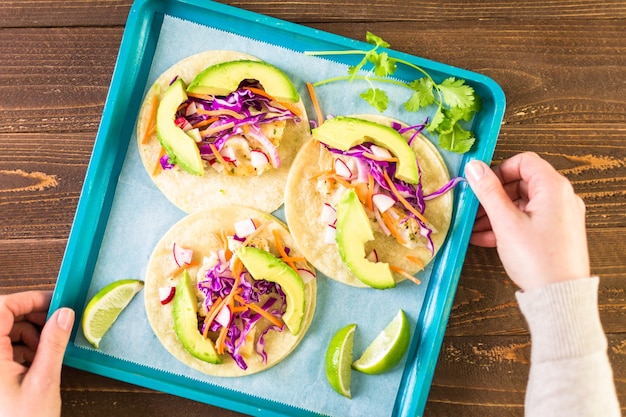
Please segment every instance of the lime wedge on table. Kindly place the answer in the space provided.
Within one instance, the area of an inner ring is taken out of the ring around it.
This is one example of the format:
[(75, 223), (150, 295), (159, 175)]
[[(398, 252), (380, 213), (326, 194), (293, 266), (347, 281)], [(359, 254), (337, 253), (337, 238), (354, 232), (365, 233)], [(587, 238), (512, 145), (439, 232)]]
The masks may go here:
[(86, 338), (97, 349), (102, 338), (112, 325), (123, 310), (143, 287), (144, 283), (140, 280), (130, 279), (114, 281), (100, 290), (88, 303), (83, 314), (82, 321), (82, 326), (83, 332)]
[(327, 349), (325, 360), (326, 377), (332, 388), (340, 394), (351, 399), (350, 382), (351, 384), (351, 364), (353, 356), (353, 343), (356, 324), (350, 324), (337, 331), (331, 340)]
[(391, 369), (398, 364), (406, 352), (410, 339), (410, 327), (409, 322), (403, 310), (399, 310), (398, 314), (394, 318), (381, 333), (379, 333), (359, 358), (352, 364), (352, 368), (361, 372), (368, 374), (378, 374), (383, 373)]

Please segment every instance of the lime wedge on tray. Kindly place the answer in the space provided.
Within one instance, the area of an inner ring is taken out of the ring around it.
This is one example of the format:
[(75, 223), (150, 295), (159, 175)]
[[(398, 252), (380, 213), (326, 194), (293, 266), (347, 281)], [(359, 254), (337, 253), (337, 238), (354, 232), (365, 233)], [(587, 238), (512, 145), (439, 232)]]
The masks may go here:
[(351, 364), (353, 357), (353, 343), (356, 324), (350, 324), (337, 331), (330, 341), (326, 354), (325, 361), (326, 376), (329, 383), (334, 390), (347, 398), (351, 398), (350, 383), (351, 385)]
[(83, 314), (82, 321), (82, 328), (85, 338), (97, 349), (101, 340), (105, 334), (113, 324), (123, 310), (143, 287), (143, 281), (134, 279), (125, 279), (116, 281), (102, 288), (88, 303)]
[(381, 333), (379, 333), (358, 359), (352, 364), (352, 368), (358, 371), (368, 374), (379, 374), (388, 371), (398, 364), (406, 352), (410, 341), (410, 327), (409, 322), (403, 310), (400, 310), (394, 318)]

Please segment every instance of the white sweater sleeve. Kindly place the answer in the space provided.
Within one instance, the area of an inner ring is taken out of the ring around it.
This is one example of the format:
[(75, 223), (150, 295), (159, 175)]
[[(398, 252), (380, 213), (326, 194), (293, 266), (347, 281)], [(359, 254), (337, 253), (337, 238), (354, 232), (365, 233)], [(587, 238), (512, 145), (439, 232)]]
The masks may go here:
[(551, 284), (525, 292), (519, 291), (516, 295), (520, 308), (528, 323), (531, 336), (531, 365), (525, 403), (525, 416), (530, 417), (556, 417), (560, 416), (575, 417), (617, 417), (621, 415), (616, 393), (611, 366), (607, 354), (607, 340), (600, 321), (597, 300), (599, 278), (595, 277)]

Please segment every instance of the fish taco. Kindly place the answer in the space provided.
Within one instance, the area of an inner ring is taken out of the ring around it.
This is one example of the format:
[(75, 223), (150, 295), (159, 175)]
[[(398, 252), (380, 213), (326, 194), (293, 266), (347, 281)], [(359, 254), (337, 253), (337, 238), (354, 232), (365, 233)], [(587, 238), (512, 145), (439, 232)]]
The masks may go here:
[(293, 83), (282, 70), (253, 56), (235, 51), (215, 50), (190, 56), (177, 63), (160, 75), (148, 91), (141, 106), (137, 123), (137, 140), (140, 156), (149, 176), (170, 201), (187, 213), (228, 204), (244, 205), (268, 212), (276, 210), (283, 203), (283, 192), (289, 168), (298, 149), (309, 137), (309, 124), (304, 105)]
[(145, 307), (150, 324), (159, 341), (176, 359), (197, 370), (210, 375), (228, 377), (245, 376), (267, 369), (284, 359), (302, 340), (313, 318), (316, 302), (316, 287), (315, 271), (300, 254), (284, 224), (272, 216), (244, 206), (225, 206), (220, 208), (205, 210), (186, 216), (165, 233), (154, 249), (147, 266), (144, 291)]
[(423, 126), (408, 126), (388, 117), (379, 115), (359, 115), (350, 117), (337, 117), (329, 119), (313, 131), (313, 139), (300, 150), (292, 166), (285, 194), (285, 217), (299, 248), (310, 262), (321, 272), (333, 279), (346, 284), (359, 287), (392, 288), (400, 281), (407, 279), (418, 281), (414, 276), (431, 261), (443, 244), (450, 225), (454, 198), (450, 190), (460, 179), (451, 179), (445, 162), (436, 148), (420, 131)]

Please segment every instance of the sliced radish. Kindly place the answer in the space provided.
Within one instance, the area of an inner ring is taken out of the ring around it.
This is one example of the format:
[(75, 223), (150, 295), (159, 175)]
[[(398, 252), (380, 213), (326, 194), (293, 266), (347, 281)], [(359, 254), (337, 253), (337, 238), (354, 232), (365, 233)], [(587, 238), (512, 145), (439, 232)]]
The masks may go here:
[(298, 268), (297, 271), (300, 276), (305, 284), (309, 282), (315, 278), (315, 274), (311, 271), (307, 269), (303, 268)]
[(370, 148), (372, 154), (380, 158), (384, 158), (387, 159), (392, 158), (392, 155), (388, 149), (375, 145), (372, 144)]
[(216, 316), (215, 321), (224, 327), (228, 327), (229, 326), (231, 321), (232, 315), (230, 308), (226, 303), (220, 310)]
[(190, 264), (193, 256), (193, 250), (185, 248), (175, 242), (173, 245), (173, 253), (174, 259), (176, 263), (179, 267)]
[(260, 168), (266, 166), (270, 161), (267, 155), (262, 151), (254, 149), (253, 148), (250, 152), (251, 161), (250, 161), (252, 166), (256, 168)]
[(335, 225), (327, 224), (324, 231), (324, 240), (323, 238), (324, 243), (329, 244), (335, 244), (336, 242), (336, 229)]
[(383, 213), (393, 206), (395, 204), (395, 200), (393, 198), (386, 194), (381, 193), (377, 193), (372, 196), (373, 203), (379, 211)]
[(259, 142), (266, 151), (272, 166), (272, 167), (277, 168), (280, 166), (281, 162), (280, 156), (276, 147), (260, 130), (254, 129), (250, 129), (246, 135), (251, 137)]
[(373, 249), (366, 257), (367, 260), (374, 263), (378, 262), (378, 257), (376, 249)]
[(162, 305), (165, 305), (169, 303), (174, 297), (176, 289), (177, 288), (173, 286), (169, 286), (167, 287), (160, 287), (159, 290), (159, 298)]
[(236, 161), (236, 155), (234, 151), (231, 147), (224, 147), (220, 152), (220, 154), (223, 158), (225, 161), (235, 163)]
[(191, 116), (193, 114), (197, 112), (197, 108), (196, 104), (197, 103), (192, 101), (187, 107), (185, 115), (187, 116)]
[(351, 179), (353, 174), (352, 172), (346, 163), (341, 159), (336, 159), (335, 162), (334, 167), (336, 174), (343, 178), (347, 179)]
[(224, 169), (225, 168), (223, 164), (216, 160), (214, 160), (210, 162), (210, 166), (218, 172), (222, 172)]
[(237, 236), (241, 238), (245, 238), (251, 234), (256, 230), (256, 226), (253, 219), (249, 218), (234, 223), (235, 231)]
[(189, 130), (193, 128), (191, 124), (183, 117), (179, 117), (175, 119), (175, 125), (184, 131), (185, 131)]
[(337, 218), (336, 209), (329, 204), (328, 203), (324, 203), (323, 208), (322, 206), (321, 219), (322, 223), (329, 224), (334, 224)]

